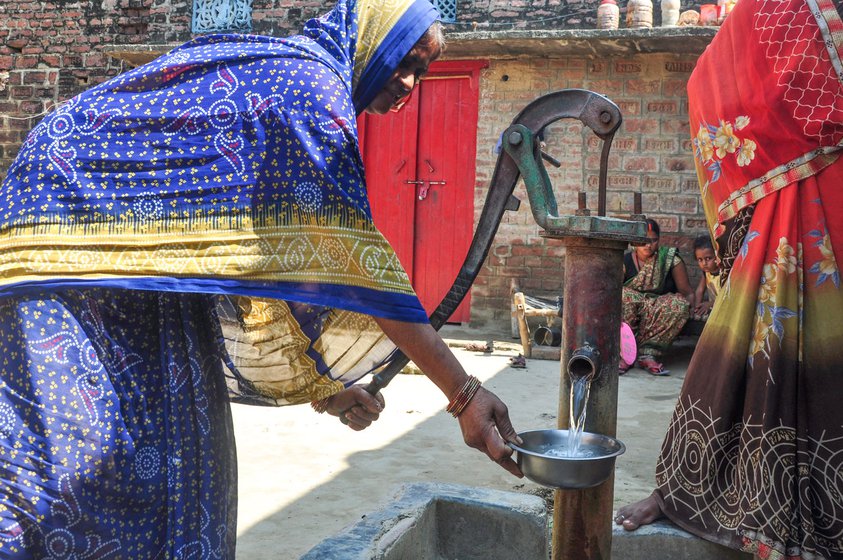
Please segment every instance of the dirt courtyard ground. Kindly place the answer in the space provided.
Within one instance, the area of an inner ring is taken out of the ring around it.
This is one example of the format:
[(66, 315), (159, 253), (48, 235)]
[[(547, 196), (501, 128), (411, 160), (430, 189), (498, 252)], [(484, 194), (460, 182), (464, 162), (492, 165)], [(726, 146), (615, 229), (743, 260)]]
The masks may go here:
[[(282, 560), (298, 558), (313, 546), (386, 503), (403, 483), (424, 481), (457, 484), (509, 491), (540, 493), (541, 488), (528, 480), (515, 478), (476, 451), (464, 445), (456, 421), (444, 412), (445, 400), (432, 383), (420, 375), (400, 375), (384, 390), (387, 406), (379, 421), (359, 434), (344, 427), (335, 417), (317, 414), (308, 406), (270, 408), (233, 405), (239, 462), (238, 558), (245, 560)], [(620, 379), (618, 436), (629, 448), (616, 462), (615, 507), (647, 496), (653, 488), (655, 462), (693, 347), (693, 341), (681, 340), (665, 362), (673, 374), (669, 377), (655, 377), (635, 368)], [(529, 360), (525, 369), (509, 368), (509, 358), (517, 353), (510, 337), (500, 336), (496, 352), (485, 354), (460, 348), (473, 333), (447, 328), (444, 333), (464, 367), (507, 403), (516, 431), (556, 427), (560, 368), (559, 361)]]

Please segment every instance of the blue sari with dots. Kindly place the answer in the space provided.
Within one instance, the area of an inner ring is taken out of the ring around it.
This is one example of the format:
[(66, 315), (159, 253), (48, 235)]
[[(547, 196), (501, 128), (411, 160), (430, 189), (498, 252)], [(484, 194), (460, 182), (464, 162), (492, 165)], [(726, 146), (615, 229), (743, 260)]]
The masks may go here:
[(307, 24), (302, 35), (288, 38), (225, 35), (199, 38), (154, 61), (86, 91), (58, 108), (31, 131), (0, 188), (0, 342), (4, 367), (0, 385), (0, 558), (233, 558), (236, 529), (236, 465), (229, 399), (273, 405), (302, 403), (334, 394), (386, 363), (394, 350), (371, 316), (416, 322), (428, 320), (395, 254), (372, 223), (357, 140), (356, 114), (368, 105), (401, 60), (438, 15), (426, 0), (340, 0), (333, 11)]

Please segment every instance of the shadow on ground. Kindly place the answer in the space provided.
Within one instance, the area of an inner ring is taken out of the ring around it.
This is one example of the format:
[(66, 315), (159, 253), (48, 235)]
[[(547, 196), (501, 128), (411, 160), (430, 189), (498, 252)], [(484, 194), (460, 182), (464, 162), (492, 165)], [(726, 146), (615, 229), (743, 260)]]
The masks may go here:
[[(388, 407), (374, 427), (359, 433), (351, 432), (332, 417), (317, 414), (303, 406), (272, 409), (234, 405), (240, 476), (238, 558), (253, 560), (296, 559), (317, 543), (387, 503), (402, 484), (412, 482), (439, 482), (537, 494), (552, 504), (552, 493), (524, 479), (517, 479), (463, 443), (456, 421), (443, 411), (445, 399), (427, 379), (418, 375), (399, 375), (385, 391)], [(614, 507), (643, 498), (652, 490), (655, 460), (693, 348), (693, 340), (681, 340), (664, 360), (673, 373), (670, 377), (655, 377), (635, 368), (620, 379), (618, 437), (625, 442), (629, 451), (617, 461)], [(486, 341), (489, 334), (458, 329), (459, 337), (449, 328), (444, 331), (464, 367), (507, 403), (516, 431), (555, 427), (559, 398), (559, 362), (529, 359), (526, 369), (509, 368), (509, 359), (517, 353), (517, 346), (507, 335), (495, 334), (498, 349), (490, 354), (461, 350), (464, 341)]]

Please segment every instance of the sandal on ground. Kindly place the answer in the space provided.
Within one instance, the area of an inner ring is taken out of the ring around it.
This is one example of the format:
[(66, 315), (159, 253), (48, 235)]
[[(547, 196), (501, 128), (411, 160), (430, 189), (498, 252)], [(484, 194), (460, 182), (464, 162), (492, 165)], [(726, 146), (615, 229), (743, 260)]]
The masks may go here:
[(470, 343), (465, 346), (465, 350), (469, 351), (487, 353), (491, 353), (493, 350), (493, 342), (488, 342), (484, 344), (482, 343)]
[(526, 368), (526, 359), (523, 355), (519, 354), (517, 356), (511, 357), (509, 361), (510, 363), (510, 367), (515, 368)]
[(636, 366), (655, 376), (666, 376), (670, 374), (669, 370), (664, 369), (663, 365), (650, 356), (637, 359)]
[(618, 375), (624, 375), (632, 367), (631, 365), (626, 363), (623, 359), (619, 359), (618, 371)]

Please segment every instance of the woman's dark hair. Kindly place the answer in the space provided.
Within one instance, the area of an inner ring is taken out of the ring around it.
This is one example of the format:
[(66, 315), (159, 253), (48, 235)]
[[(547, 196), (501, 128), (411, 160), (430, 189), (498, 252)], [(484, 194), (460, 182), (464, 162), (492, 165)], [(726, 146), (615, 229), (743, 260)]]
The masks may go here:
[(649, 218), (644, 221), (647, 223), (647, 229), (648, 233), (651, 232), (655, 233), (658, 236), (660, 236), (660, 227), (658, 223), (654, 220)]
[(701, 235), (696, 237), (693, 244), (693, 250), (695, 251), (699, 249), (709, 249), (714, 251), (714, 248), (710, 238), (708, 235)]

